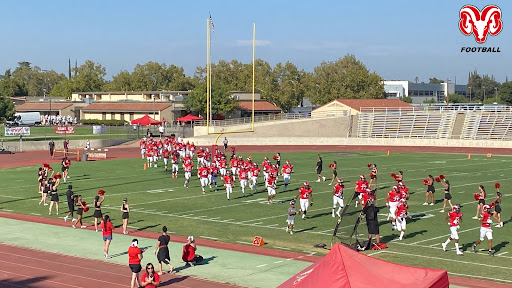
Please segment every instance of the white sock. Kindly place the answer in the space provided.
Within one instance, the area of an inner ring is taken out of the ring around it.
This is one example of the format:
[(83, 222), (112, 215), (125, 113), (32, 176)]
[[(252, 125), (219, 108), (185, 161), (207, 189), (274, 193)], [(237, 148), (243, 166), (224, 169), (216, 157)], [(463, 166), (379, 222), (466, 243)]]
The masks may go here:
[(339, 207), (338, 211), (336, 212), (339, 214), (341, 212), (342, 208), (343, 207)]
[(460, 251), (459, 248), (459, 243), (455, 243), (456, 250), (459, 251)]
[(405, 232), (403, 231), (401, 231), (400, 235), (400, 239), (402, 239), (404, 235)]
[[(445, 241), (444, 245), (448, 245), (451, 240), (449, 238)], [(456, 246), (458, 246), (458, 243), (456, 243)]]

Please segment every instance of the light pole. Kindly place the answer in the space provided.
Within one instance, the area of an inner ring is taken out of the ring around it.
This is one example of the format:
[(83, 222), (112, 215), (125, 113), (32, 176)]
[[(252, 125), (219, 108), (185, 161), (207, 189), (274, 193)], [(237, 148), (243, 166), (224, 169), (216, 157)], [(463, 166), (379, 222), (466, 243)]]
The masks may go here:
[(471, 89), (473, 87), (467, 87), (469, 90), (469, 97), (470, 99), (469, 99), (471, 103)]

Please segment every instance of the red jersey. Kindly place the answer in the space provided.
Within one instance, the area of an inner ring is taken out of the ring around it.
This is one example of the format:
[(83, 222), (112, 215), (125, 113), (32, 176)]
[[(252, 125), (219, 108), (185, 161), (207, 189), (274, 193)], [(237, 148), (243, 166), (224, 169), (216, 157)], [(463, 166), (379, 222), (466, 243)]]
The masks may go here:
[(275, 187), (276, 178), (271, 176), (270, 175), (267, 179), (267, 186), (274, 187)]
[(213, 167), (213, 166), (209, 168), (210, 175), (212, 175), (212, 177), (217, 177), (218, 175), (218, 170), (220, 170), (216, 167)]
[(172, 157), (172, 164), (178, 164), (179, 162), (179, 156), (175, 154), (173, 154)]
[(199, 150), (197, 153), (197, 158), (201, 158), (200, 159), (204, 157), (204, 151), (203, 150)]
[(274, 168), (273, 167), (270, 171), (270, 175), (271, 174), (277, 175), (278, 174), (278, 170)]
[(246, 168), (250, 168), (249, 169), (253, 167), (253, 162), (252, 161), (248, 161), (244, 163), (244, 167)]
[(392, 190), (388, 192), (389, 200), (389, 202), (399, 202), (400, 198), (400, 194), (398, 193), (393, 190)]
[(252, 176), (254, 177), (258, 177), (258, 176), (260, 172), (260, 168), (254, 167), (250, 170), (252, 171)]
[(406, 205), (401, 204), (399, 205), (398, 206), (396, 212), (397, 217), (401, 218), (405, 218), (407, 216), (407, 212), (408, 206)]
[(230, 163), (232, 168), (238, 168), (238, 160), (236, 159), (231, 159)]
[(189, 150), (189, 151), (193, 153), (195, 151), (196, 147), (196, 146), (191, 144)]
[(103, 236), (112, 236), (112, 232), (114, 227), (113, 226), (113, 225), (110, 221), (106, 223), (106, 229), (104, 223), (105, 222), (101, 222), (101, 227), (103, 230), (102, 232)]
[(312, 188), (308, 188), (302, 187), (299, 189), (300, 194), (300, 198), (303, 199), (309, 199), (309, 195), (310, 196), (312, 192)]
[(284, 164), (282, 168), (282, 173), (285, 174), (289, 174), (287, 175), (291, 174), (293, 167), (294, 166), (290, 165)]
[(209, 174), (209, 169), (205, 167), (200, 167), (198, 171), (198, 175), (199, 174), (201, 178), (207, 178)]
[(129, 264), (140, 264), (141, 261), (138, 256), (139, 254), (143, 254), (142, 253), (140, 249), (141, 248), (130, 246), (128, 250), (129, 262)]
[(226, 167), (226, 165), (227, 161), (225, 160), (221, 160), (217, 162), (219, 162), (219, 165), (221, 169), (225, 169)]
[(227, 184), (232, 185), (234, 181), (233, 178), (233, 176), (224, 176), (222, 177), (225, 184)]
[(240, 169), (239, 172), (239, 179), (242, 180), (247, 180), (248, 172), (248, 170), (246, 169)]
[(183, 162), (186, 164), (192, 164), (192, 159), (188, 157), (184, 157), (186, 158), (183, 158)]
[(449, 224), (451, 227), (455, 227), (459, 225), (460, 222), (462, 217), (462, 213), (458, 213), (454, 211), (453, 212), (449, 212), (448, 214), (450, 218), (450, 220)]
[[(156, 282), (160, 282), (160, 275), (159, 277), (158, 273), (153, 273), (153, 281)], [(141, 283), (143, 282), (147, 282), (147, 277), (148, 277), (147, 273), (144, 273), (140, 279)], [(154, 288), (158, 287), (153, 284), (148, 284), (145, 286), (143, 287), (150, 288)]]
[(492, 224), (492, 220), (491, 218), (492, 214), (488, 212), (484, 212), (480, 215), (482, 215), (481, 224), (482, 222), (482, 227), (489, 228), (490, 228)]
[(399, 188), (400, 196), (402, 199), (406, 199), (409, 193), (408, 192), (409, 188), (407, 187), (403, 187), (405, 188)]
[(366, 192), (366, 190), (368, 187), (368, 183), (365, 179), (365, 181), (361, 181), (361, 180), (356, 182), (356, 188), (357, 192), (362, 193)]
[(165, 159), (169, 159), (170, 153), (168, 150), (164, 150), (162, 153), (163, 158)]
[(186, 164), (182, 167), (184, 167), (184, 171), (187, 172), (192, 172), (193, 168), (193, 165), (191, 164)]
[(338, 183), (334, 186), (334, 190), (333, 192), (334, 196), (341, 198), (342, 198), (343, 194), (344, 185), (339, 183)]

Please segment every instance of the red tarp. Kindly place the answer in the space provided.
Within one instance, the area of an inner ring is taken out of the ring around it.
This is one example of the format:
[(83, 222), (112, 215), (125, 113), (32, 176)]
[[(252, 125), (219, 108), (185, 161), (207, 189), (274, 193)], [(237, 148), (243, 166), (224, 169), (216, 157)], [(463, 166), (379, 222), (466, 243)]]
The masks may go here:
[(203, 118), (197, 116), (191, 115), (193, 114), (189, 114), (183, 117), (175, 119), (178, 121), (185, 122), (196, 121), (203, 120)]
[(420, 288), (424, 287), (435, 288), (448, 288), (449, 284), (447, 272), (443, 270), (415, 267), (392, 263), (371, 257), (353, 250), (343, 245), (336, 243), (328, 254), (318, 261), (300, 272), (279, 286), (277, 288), (286, 288), (290, 287), (297, 288), (301, 287), (344, 288), (390, 287), (411, 287)]
[(131, 123), (132, 124), (136, 124), (145, 126), (152, 125), (159, 125), (163, 122), (159, 121), (158, 121), (152, 118), (148, 115), (146, 113), (146, 115), (140, 118), (132, 120)]

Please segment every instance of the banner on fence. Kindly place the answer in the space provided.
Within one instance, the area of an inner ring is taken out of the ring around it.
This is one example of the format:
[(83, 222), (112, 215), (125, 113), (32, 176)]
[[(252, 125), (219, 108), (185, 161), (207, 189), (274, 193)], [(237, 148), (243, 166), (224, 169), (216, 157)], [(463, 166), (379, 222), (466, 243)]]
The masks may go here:
[(58, 134), (74, 134), (75, 132), (75, 127), (73, 126), (55, 126), (55, 133)]
[(94, 125), (93, 128), (93, 134), (105, 134), (106, 132), (106, 126), (102, 125), (101, 126), (99, 125)]
[(9, 127), (5, 127), (5, 136), (18, 136), (20, 135), (25, 136), (29, 136), (30, 134), (30, 127), (13, 127), (7, 128)]

